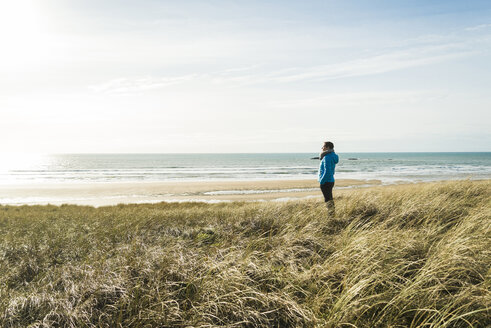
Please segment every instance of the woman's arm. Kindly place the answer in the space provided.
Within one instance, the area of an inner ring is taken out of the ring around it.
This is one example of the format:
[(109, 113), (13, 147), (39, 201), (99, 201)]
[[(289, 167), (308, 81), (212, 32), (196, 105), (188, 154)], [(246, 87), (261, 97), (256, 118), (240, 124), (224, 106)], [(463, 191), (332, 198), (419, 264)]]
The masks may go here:
[(326, 171), (326, 161), (324, 160), (323, 159), (320, 163), (318, 174), (318, 180), (320, 183), (321, 184), (325, 183), (327, 169)]

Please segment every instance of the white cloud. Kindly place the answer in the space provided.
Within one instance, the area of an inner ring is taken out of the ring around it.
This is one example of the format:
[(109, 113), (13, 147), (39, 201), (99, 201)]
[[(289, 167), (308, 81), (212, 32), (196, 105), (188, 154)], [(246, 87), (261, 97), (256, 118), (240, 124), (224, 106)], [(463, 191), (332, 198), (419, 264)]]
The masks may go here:
[(401, 104), (410, 105), (423, 101), (428, 101), (441, 99), (445, 97), (447, 93), (440, 91), (432, 91), (424, 90), (416, 91), (412, 91), (363, 92), (341, 93), (332, 94), (320, 97), (315, 97), (295, 99), (287, 99), (279, 101), (271, 101), (265, 105), (275, 108), (316, 108), (320, 107), (324, 108), (331, 107), (358, 106), (362, 107), (373, 106)]
[(222, 71), (209, 73), (210, 74), (188, 74), (176, 76), (165, 76), (159, 77), (155, 76), (151, 76), (132, 78), (116, 78), (100, 84), (89, 86), (89, 89), (98, 93), (111, 94), (119, 94), (136, 93), (148, 90), (157, 89), (188, 82), (203, 80), (208, 80), (214, 83), (219, 83), (223, 81), (231, 82), (234, 78), (233, 75), (238, 73), (240, 74), (244, 72), (258, 67), (258, 65), (252, 65), (252, 66), (232, 68), (226, 69)]
[(139, 92), (147, 90), (162, 88), (168, 86), (187, 82), (200, 77), (198, 74), (190, 74), (176, 77), (144, 77), (132, 79), (128, 78), (120, 78), (111, 80), (102, 84), (90, 86), (89, 89), (98, 92), (112, 94), (120, 94), (134, 92)]
[(447, 52), (435, 51), (431, 46), (418, 49), (412, 49), (405, 51), (398, 51), (340, 63), (312, 67), (305, 69), (295, 69), (296, 72), (285, 74), (276, 74), (274, 73), (269, 76), (269, 80), (277, 82), (294, 82), (308, 80), (324, 80), (337, 79), (378, 74), (437, 63), (448, 60), (469, 56), (477, 52), (461, 50)]
[(204, 74), (187, 74), (178, 76), (119, 78), (89, 87), (93, 91), (105, 93), (122, 93), (141, 92), (146, 90), (162, 88), (173, 85), (196, 81), (203, 81), (207, 83), (221, 84), (226, 86), (241, 85), (292, 83), (306, 81), (321, 81), (379, 74), (406, 69), (413, 67), (424, 66), (469, 56), (480, 53), (476, 50), (470, 49), (467, 43), (447, 43), (447, 44), (410, 47), (403, 50), (394, 50), (380, 54), (352, 60), (329, 64), (304, 67), (289, 67), (284, 69), (271, 71), (259, 70), (260, 66), (256, 65), (245, 67), (231, 68), (221, 71)]
[(466, 31), (475, 31), (483, 29), (490, 27), (491, 27), (491, 23), (489, 24), (482, 24), (475, 26), (473, 26), (465, 28)]

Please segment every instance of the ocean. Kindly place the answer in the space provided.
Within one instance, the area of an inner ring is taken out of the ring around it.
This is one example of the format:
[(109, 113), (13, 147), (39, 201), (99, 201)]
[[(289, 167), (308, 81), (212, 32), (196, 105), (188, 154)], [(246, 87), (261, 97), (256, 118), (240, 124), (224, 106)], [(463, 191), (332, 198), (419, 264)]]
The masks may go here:
[[(149, 181), (190, 181), (247, 180), (306, 179), (316, 179), (319, 161), (311, 158), (319, 155), (314, 153), (256, 153), (252, 154), (60, 154), (25, 157), (5, 157), (0, 165), (0, 184), (68, 182), (74, 183), (85, 182), (126, 182)], [(467, 152), (465, 153), (338, 153), (340, 161), (336, 168), (336, 179), (379, 179), (384, 184), (461, 179), (491, 179), (491, 152)]]

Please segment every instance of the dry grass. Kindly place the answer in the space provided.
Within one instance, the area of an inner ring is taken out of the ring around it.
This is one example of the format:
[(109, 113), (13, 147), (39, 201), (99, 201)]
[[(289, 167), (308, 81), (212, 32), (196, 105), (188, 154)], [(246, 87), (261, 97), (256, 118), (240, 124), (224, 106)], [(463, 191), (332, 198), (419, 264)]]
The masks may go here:
[(491, 324), (490, 270), (491, 256), (491, 181), (460, 181), (451, 182), (354, 190), (337, 198), (337, 216), (327, 219), (323, 204), (316, 201), (301, 201), (284, 203), (255, 203), (122, 205), (113, 207), (49, 206), (0, 207), (0, 326), (6, 327), (394, 327), (485, 327)]

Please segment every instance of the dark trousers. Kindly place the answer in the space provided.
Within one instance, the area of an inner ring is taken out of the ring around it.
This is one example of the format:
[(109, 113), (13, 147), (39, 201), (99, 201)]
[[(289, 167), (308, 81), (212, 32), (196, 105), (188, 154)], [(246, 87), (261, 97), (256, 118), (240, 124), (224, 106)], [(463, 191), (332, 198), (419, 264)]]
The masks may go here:
[(327, 202), (333, 200), (332, 189), (333, 191), (334, 182), (326, 182), (325, 184), (321, 184), (320, 187), (324, 197), (326, 203)]

